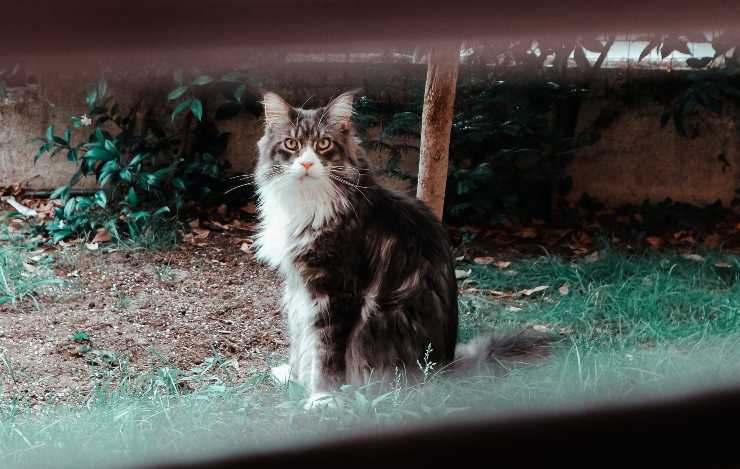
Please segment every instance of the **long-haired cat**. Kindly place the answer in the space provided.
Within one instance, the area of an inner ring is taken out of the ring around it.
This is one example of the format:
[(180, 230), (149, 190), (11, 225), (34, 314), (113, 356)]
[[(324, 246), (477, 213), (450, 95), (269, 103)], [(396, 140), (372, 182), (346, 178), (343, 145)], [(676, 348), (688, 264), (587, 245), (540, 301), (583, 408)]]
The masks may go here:
[(428, 359), (440, 365), (465, 366), (483, 360), (529, 353), (540, 341), (518, 336), (503, 342), (484, 337), (456, 349), (458, 322), (457, 291), (453, 257), (444, 227), (421, 201), (380, 187), (374, 180), (352, 123), (353, 93), (345, 93), (332, 100), (327, 106), (311, 110), (292, 107), (275, 93), (265, 93), (263, 102), (265, 110), (265, 135), (258, 141), (259, 159), (254, 175), (258, 186), (260, 227), (255, 243), (258, 257), (280, 271), (284, 280), (283, 303), (290, 340), (289, 376), (315, 395), (334, 389), (343, 383), (362, 384), (371, 376), (379, 380), (394, 375), (397, 369), (413, 374), (428, 348), (432, 351)]

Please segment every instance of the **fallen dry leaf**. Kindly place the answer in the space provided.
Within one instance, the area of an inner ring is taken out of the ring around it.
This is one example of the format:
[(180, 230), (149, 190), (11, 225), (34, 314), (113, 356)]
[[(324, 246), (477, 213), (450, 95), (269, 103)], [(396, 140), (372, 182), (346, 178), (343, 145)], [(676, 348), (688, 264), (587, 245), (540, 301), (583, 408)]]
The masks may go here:
[(187, 224), (192, 228), (196, 228), (200, 227), (200, 220), (198, 219), (196, 219), (191, 221)]
[(103, 243), (111, 240), (112, 238), (110, 234), (106, 229), (101, 227), (102, 228), (97, 229), (96, 234), (92, 241), (92, 243)]
[(543, 332), (548, 332), (548, 327), (544, 325), (535, 325), (531, 328), (537, 332), (540, 332), (545, 333)]
[(705, 258), (701, 255), (695, 254), (691, 253), (693, 254), (686, 254), (682, 255), (683, 258), (697, 262), (704, 262)]
[(645, 240), (650, 246), (653, 249), (657, 249), (663, 246), (664, 242), (665, 241), (661, 238), (657, 236), (650, 236), (645, 239)]
[(719, 268), (731, 268), (732, 266), (728, 263), (722, 260), (715, 262), (715, 266)]
[(240, 250), (246, 253), (250, 253), (251, 249), (250, 248), (250, 244), (246, 242), (243, 242), (240, 247)]
[(569, 293), (569, 285), (567, 284), (563, 284), (558, 290), (561, 295), (564, 296), (568, 295)]
[(713, 234), (705, 237), (704, 241), (704, 245), (710, 248), (715, 248), (719, 246), (721, 241), (721, 236), (718, 234)]
[(485, 257), (475, 257), (473, 260), (474, 263), (481, 265), (488, 265), (494, 262), (496, 260), (492, 257), (488, 256), (483, 256)]
[(523, 310), (524, 309), (514, 306), (509, 306), (505, 309), (508, 311), (513, 312), (519, 312)]
[(85, 243), (85, 247), (89, 250), (93, 251), (98, 249), (98, 243), (92, 242), (90, 243)]
[(493, 264), (498, 268), (501, 269), (505, 269), (509, 267), (511, 264), (511, 262), (509, 261), (497, 261)]
[(533, 294), (538, 293), (546, 290), (550, 288), (550, 286), (541, 285), (543, 286), (538, 286), (531, 289), (526, 289), (519, 292), (518, 293), (519, 295), (530, 296), (535, 295)]
[(208, 237), (210, 233), (210, 230), (203, 228), (193, 228), (192, 232), (195, 239), (204, 239)]
[(538, 232), (535, 228), (527, 227), (519, 231), (518, 236), (522, 238), (528, 239), (535, 238), (538, 236)]
[(471, 275), (472, 271), (470, 269), (466, 271), (464, 270), (460, 270), (456, 269), (455, 272), (456, 279), (463, 279), (467, 278)]

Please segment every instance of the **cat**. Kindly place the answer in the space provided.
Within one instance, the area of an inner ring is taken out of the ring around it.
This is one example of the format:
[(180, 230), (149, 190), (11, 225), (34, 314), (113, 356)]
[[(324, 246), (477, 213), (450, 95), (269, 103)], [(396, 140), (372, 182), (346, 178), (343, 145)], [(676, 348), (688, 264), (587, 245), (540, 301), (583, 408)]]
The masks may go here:
[(267, 92), (264, 96), (265, 131), (258, 143), (259, 156), (254, 176), (257, 187), (259, 226), (255, 239), (256, 257), (279, 271), (284, 281), (282, 307), (286, 318), (290, 344), (288, 367), (274, 371), (304, 386), (316, 398), (347, 384), (361, 385), (370, 379), (384, 381), (401, 371), (415, 376), (420, 359), (445, 367), (465, 368), (492, 359), (525, 356), (544, 341), (518, 334), (503, 341), (484, 336), (457, 348), (458, 319), (457, 288), (453, 255), (444, 226), (420, 200), (384, 188), (375, 181), (352, 122), (354, 92), (342, 93), (322, 108), (312, 109), (294, 108), (275, 93)]

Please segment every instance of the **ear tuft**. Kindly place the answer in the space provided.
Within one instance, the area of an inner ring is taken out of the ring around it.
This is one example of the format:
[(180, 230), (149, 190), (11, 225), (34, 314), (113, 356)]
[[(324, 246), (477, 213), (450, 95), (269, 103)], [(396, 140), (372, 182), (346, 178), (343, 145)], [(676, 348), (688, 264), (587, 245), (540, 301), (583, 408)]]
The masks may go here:
[(336, 126), (337, 128), (344, 129), (348, 128), (351, 124), (351, 120), (354, 113), (353, 104), (354, 97), (358, 90), (353, 90), (342, 94), (331, 100), (331, 101), (326, 107), (325, 113), (326, 121), (329, 126)]
[(263, 97), (262, 103), (264, 107), (265, 115), (265, 124), (267, 128), (269, 128), (277, 124), (282, 124), (290, 122), (291, 118), (292, 107), (276, 93), (270, 92), (266, 92)]

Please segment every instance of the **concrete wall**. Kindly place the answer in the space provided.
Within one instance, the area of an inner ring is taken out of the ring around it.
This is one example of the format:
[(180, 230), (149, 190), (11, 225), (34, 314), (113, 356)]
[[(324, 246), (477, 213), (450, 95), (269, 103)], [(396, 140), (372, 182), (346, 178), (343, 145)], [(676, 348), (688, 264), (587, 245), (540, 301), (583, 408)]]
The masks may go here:
[[(710, 203), (720, 199), (729, 204), (740, 181), (740, 143), (735, 119), (703, 113), (689, 121), (700, 135), (692, 140), (679, 136), (671, 124), (662, 130), (658, 119), (664, 106), (648, 101), (626, 110), (599, 132), (600, 138), (593, 144), (579, 149), (569, 169), (574, 183), (571, 198), (576, 199), (585, 193), (611, 204), (639, 203), (646, 199), (660, 201), (666, 198), (698, 204)], [(61, 129), (69, 123), (69, 116), (85, 113), (84, 88), (95, 79), (91, 76), (57, 76), (49, 74), (39, 77), (36, 84), (10, 88), (9, 97), (0, 102), (0, 185), (20, 184), (39, 191), (64, 184), (76, 169), (61, 153), (51, 163), (46, 156), (35, 165), (32, 160), (37, 147), (29, 141), (41, 135), (50, 123)], [(320, 104), (339, 92), (358, 87), (368, 94), (389, 99), (407, 100), (409, 91), (424, 79), (425, 67), (405, 64), (293, 64), (254, 73), (265, 89), (276, 90), (298, 105), (308, 99), (308, 106)], [(220, 123), (221, 129), (232, 133), (227, 157), (237, 170), (250, 170), (256, 157), (256, 141), (261, 134), (260, 124), (254, 117), (244, 116)], [(149, 71), (115, 77), (110, 83), (111, 92), (125, 103), (172, 88), (170, 74)], [(579, 129), (586, 129), (610, 102), (594, 98), (583, 105), (579, 119)], [(405, 170), (413, 172), (418, 155), (408, 154), (402, 164)], [(384, 164), (386, 155), (375, 153), (369, 156), (376, 165)], [(400, 188), (408, 186), (388, 179), (387, 184)]]

